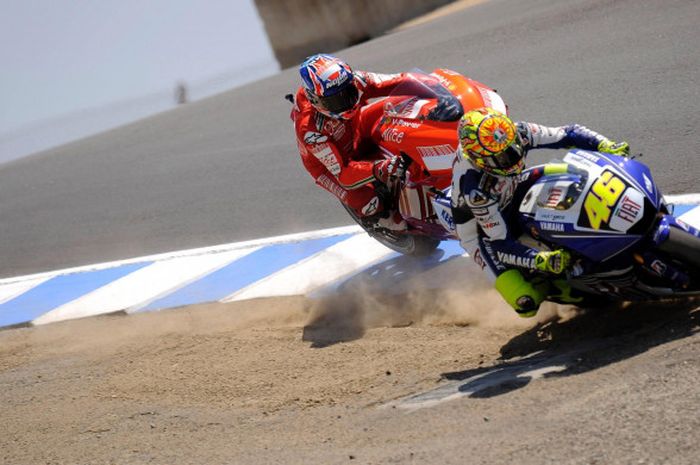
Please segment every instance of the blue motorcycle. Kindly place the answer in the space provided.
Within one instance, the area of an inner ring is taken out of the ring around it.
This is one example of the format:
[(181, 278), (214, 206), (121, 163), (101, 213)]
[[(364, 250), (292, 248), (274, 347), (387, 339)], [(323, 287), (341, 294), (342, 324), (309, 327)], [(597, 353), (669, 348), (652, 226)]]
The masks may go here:
[[(647, 166), (633, 159), (583, 150), (572, 150), (563, 160), (573, 167), (567, 174), (545, 175), (542, 165), (525, 170), (514, 199), (518, 224), (522, 231), (521, 241), (541, 250), (565, 249), (571, 253), (575, 263), (574, 269), (565, 278), (578, 295), (578, 299), (551, 295), (548, 300), (563, 303), (579, 302), (583, 300), (645, 301), (700, 295), (700, 230), (673, 216), (673, 206), (666, 203)], [(541, 275), (542, 280), (552, 278)]]

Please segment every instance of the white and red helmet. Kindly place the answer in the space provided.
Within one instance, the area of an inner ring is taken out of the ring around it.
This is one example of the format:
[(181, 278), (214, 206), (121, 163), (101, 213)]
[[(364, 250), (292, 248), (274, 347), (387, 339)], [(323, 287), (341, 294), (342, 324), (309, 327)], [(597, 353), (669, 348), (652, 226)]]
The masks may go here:
[(325, 54), (316, 54), (306, 59), (300, 66), (299, 70), (307, 98), (318, 111), (329, 117), (343, 119), (351, 119), (359, 107), (360, 93), (356, 85), (354, 73), (349, 65), (336, 57)]

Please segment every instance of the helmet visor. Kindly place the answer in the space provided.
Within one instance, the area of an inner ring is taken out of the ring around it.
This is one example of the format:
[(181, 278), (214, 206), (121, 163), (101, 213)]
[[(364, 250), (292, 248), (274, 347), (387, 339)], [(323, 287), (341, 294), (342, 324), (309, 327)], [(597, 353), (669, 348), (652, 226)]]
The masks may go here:
[(508, 147), (503, 151), (497, 154), (491, 156), (481, 157), (481, 159), (488, 168), (500, 170), (507, 170), (517, 165), (523, 158), (524, 152), (519, 140), (516, 140)]
[(353, 83), (335, 94), (328, 96), (319, 96), (318, 101), (319, 105), (326, 110), (332, 113), (340, 114), (352, 109), (357, 103), (359, 99), (359, 93), (357, 88)]

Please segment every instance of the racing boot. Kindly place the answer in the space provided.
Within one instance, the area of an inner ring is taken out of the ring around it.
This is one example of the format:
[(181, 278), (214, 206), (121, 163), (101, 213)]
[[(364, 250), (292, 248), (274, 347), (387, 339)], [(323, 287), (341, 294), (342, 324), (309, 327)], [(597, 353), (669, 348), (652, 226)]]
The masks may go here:
[(495, 283), (495, 287), (507, 303), (511, 305), (519, 316), (524, 317), (531, 317), (535, 316), (541, 303), (545, 300), (549, 285), (545, 282), (531, 282), (526, 279), (518, 269), (509, 269), (497, 277)]
[(407, 229), (407, 224), (398, 211), (392, 210), (393, 211), (388, 211), (388, 215), (380, 217), (377, 221), (377, 226), (383, 228), (387, 229), (394, 232), (405, 232)]

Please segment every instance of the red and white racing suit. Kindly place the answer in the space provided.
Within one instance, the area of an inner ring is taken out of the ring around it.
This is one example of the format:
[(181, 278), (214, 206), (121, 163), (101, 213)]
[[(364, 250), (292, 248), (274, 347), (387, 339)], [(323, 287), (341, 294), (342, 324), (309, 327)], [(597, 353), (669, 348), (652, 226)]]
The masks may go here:
[(302, 87), (298, 90), (290, 117), (294, 122), (298, 147), (304, 166), (319, 186), (325, 189), (362, 217), (378, 213), (382, 207), (373, 187), (370, 183), (375, 180), (373, 167), (376, 161), (383, 158), (370, 138), (375, 121), (383, 115), (380, 107), (370, 112), (362, 108), (372, 99), (389, 95), (395, 87), (407, 79), (404, 74), (379, 74), (354, 70), (355, 82), (358, 88), (360, 110), (349, 120), (331, 118), (317, 111), (308, 100)]

